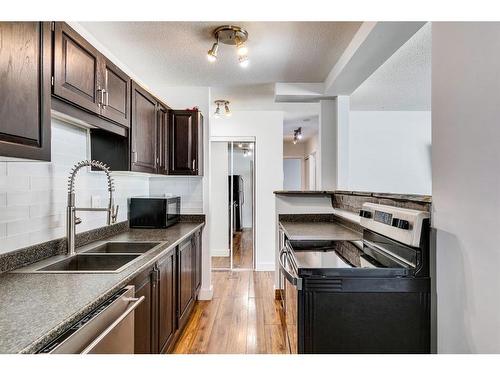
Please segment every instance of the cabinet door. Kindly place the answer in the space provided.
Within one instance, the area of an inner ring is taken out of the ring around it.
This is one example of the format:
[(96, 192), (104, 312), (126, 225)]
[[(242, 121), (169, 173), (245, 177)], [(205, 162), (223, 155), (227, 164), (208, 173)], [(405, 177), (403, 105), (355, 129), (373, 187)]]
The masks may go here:
[(158, 329), (159, 343), (158, 347), (160, 352), (165, 352), (172, 340), (176, 329), (175, 320), (176, 307), (175, 294), (176, 279), (175, 274), (175, 252), (173, 251), (158, 262), (159, 278), (158, 292), (159, 290), (158, 316), (159, 320), (158, 325)]
[(178, 278), (179, 282), (178, 287), (179, 293), (178, 300), (179, 322), (179, 326), (182, 326), (186, 319), (189, 311), (189, 308), (193, 301), (193, 250), (191, 238), (179, 245), (178, 252), (178, 265), (179, 269), (178, 274), (179, 274)]
[(50, 23), (32, 22), (0, 22), (0, 152), (0, 156), (16, 157), (50, 161), (50, 128), (51, 124), (50, 113), (51, 42)]
[(165, 105), (160, 104), (158, 108), (158, 158), (157, 173), (162, 174), (168, 174), (168, 152), (169, 148), (168, 141), (168, 126), (169, 116), (168, 109)]
[(145, 90), (133, 82), (132, 85), (132, 95), (131, 150), (131, 170), (139, 172), (156, 173), (157, 140), (157, 102), (155, 98)]
[(198, 175), (197, 157), (198, 149), (198, 111), (185, 111), (175, 110), (171, 112), (169, 127), (169, 143), (170, 149), (169, 174), (184, 175)]
[(103, 103), (101, 107), (101, 115), (124, 126), (129, 127), (130, 125), (130, 78), (110, 61), (104, 57), (102, 59), (102, 70), (104, 73), (104, 82)]
[(156, 308), (155, 300), (157, 299), (155, 270), (149, 270), (140, 277), (136, 278), (134, 282), (136, 288), (135, 292), (135, 296), (138, 297), (144, 296), (145, 298), (143, 302), (137, 308), (134, 313), (134, 350), (135, 354), (152, 354), (156, 352), (155, 343), (155, 306)]
[(54, 34), (54, 82), (53, 93), (57, 96), (80, 107), (97, 114), (100, 114), (100, 106), (102, 99), (102, 81), (100, 65), (101, 55), (95, 48), (78, 34), (64, 22), (56, 22)]
[(196, 294), (201, 285), (202, 269), (202, 255), (201, 236), (201, 232), (197, 232), (193, 237), (194, 253), (194, 287), (193, 285), (194, 294)]

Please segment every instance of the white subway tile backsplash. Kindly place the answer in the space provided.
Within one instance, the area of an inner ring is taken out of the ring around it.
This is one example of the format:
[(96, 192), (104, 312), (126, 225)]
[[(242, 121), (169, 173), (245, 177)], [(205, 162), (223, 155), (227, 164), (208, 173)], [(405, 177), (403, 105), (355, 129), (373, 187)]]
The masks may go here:
[[(86, 130), (59, 122), (53, 119), (52, 124), (52, 162), (0, 162), (0, 253), (8, 252), (27, 246), (65, 236), (65, 224), (67, 197), (67, 181), (71, 167), (78, 161), (90, 158), (87, 154), (88, 147)], [(76, 201), (78, 206), (90, 206), (91, 195), (100, 195), (102, 204), (106, 204), (108, 195), (106, 178), (103, 172), (92, 172), (87, 167), (78, 172), (76, 180)], [(127, 220), (127, 198), (132, 195), (147, 195), (149, 191), (149, 177), (125, 175), (116, 177), (115, 203), (120, 205), (118, 220)], [(83, 221), (76, 229), (80, 232), (102, 226), (106, 224), (106, 213), (83, 212), (79, 214)]]
[[(70, 170), (76, 162), (89, 158), (87, 133), (84, 129), (65, 124), (53, 118), (52, 123), (52, 162), (0, 162), (0, 254), (65, 236), (65, 224), (67, 197), (67, 182)], [(117, 174), (113, 176), (115, 183), (114, 201), (119, 207), (118, 221), (127, 220), (128, 198), (132, 196), (172, 194), (181, 196), (182, 202), (181, 213), (186, 214), (198, 214), (203, 212), (203, 180), (199, 177), (153, 177), (134, 174)], [(106, 178), (103, 172), (92, 171), (88, 168), (83, 168), (78, 174), (76, 180), (76, 205), (91, 207), (91, 196), (100, 196), (101, 205), (107, 205), (108, 194)], [(77, 233), (106, 225), (106, 214), (97, 212), (81, 212), (82, 224), (77, 226)]]

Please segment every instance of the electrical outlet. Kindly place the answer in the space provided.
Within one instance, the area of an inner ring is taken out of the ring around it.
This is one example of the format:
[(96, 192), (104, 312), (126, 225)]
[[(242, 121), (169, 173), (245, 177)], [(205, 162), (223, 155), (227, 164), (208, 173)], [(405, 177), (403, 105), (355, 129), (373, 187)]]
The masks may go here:
[(101, 197), (98, 195), (92, 195), (91, 198), (91, 207), (93, 208), (97, 208), (101, 207)]

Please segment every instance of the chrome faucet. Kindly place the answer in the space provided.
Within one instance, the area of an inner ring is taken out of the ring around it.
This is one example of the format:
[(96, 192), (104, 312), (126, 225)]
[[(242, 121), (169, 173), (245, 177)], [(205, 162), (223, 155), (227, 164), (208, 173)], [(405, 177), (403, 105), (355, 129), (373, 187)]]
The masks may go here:
[[(68, 199), (66, 223), (67, 223), (67, 241), (68, 255), (75, 255), (75, 238), (76, 226), (82, 222), (80, 218), (76, 217), (76, 211), (107, 211), (107, 225), (115, 224), (119, 206), (115, 208), (113, 200), (114, 183), (107, 165), (101, 162), (93, 160), (84, 160), (74, 165), (71, 171), (68, 181)], [(104, 171), (107, 177), (108, 184), (109, 200), (107, 208), (79, 208), (75, 207), (75, 193), (74, 188), (76, 173), (83, 167), (88, 167), (92, 166), (100, 169)]]

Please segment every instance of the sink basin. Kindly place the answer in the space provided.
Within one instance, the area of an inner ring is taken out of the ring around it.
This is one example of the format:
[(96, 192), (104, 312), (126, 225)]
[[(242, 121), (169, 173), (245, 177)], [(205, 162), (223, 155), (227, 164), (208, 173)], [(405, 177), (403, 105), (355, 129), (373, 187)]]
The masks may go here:
[(141, 255), (139, 254), (79, 254), (56, 262), (47, 266), (38, 269), (34, 272), (69, 272), (67, 273), (76, 272), (116, 272), (121, 268), (127, 265)]
[(159, 242), (106, 242), (106, 243), (99, 245), (88, 250), (83, 251), (82, 254), (86, 254), (90, 253), (97, 254), (132, 254), (130, 253), (138, 254), (142, 254), (150, 250), (159, 244)]

